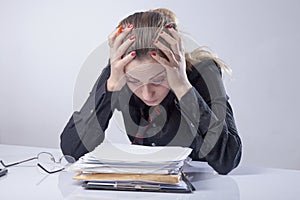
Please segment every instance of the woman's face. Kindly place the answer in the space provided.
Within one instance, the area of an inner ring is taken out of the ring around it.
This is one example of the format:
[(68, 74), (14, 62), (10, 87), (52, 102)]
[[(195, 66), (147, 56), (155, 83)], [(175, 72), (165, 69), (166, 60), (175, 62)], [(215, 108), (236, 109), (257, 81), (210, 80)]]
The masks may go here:
[(166, 97), (168, 93), (170, 88), (167, 79), (167, 75), (164, 67), (152, 58), (148, 57), (140, 60), (136, 59), (132, 60), (125, 68), (125, 73), (127, 84), (134, 94), (140, 98), (144, 103), (150, 106), (154, 106), (160, 104), (165, 97)]

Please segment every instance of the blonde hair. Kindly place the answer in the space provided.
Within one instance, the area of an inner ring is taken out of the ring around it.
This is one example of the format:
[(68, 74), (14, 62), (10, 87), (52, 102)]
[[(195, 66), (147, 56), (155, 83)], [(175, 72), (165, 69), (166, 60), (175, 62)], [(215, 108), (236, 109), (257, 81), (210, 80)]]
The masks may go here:
[[(148, 11), (142, 12), (137, 12), (127, 17), (120, 22), (118, 26), (122, 25), (125, 26), (131, 24), (134, 26), (133, 33), (131, 33), (135, 35), (135, 41), (132, 46), (129, 47), (126, 53), (127, 54), (134, 50), (136, 53), (136, 59), (140, 59), (144, 56), (148, 56), (150, 51), (155, 51), (161, 56), (167, 59), (166, 55), (158, 49), (153, 45), (153, 41), (158, 38), (158, 40), (168, 47), (170, 47), (168, 43), (158, 37), (159, 32), (164, 31), (169, 33), (168, 26), (170, 26), (178, 31), (178, 20), (174, 12), (168, 9), (164, 8), (158, 8), (156, 9), (152, 9)], [(220, 67), (222, 71), (225, 71), (231, 74), (231, 70), (225, 63), (225, 62), (215, 56), (208, 48), (203, 46), (197, 48), (191, 52), (185, 52), (187, 70), (191, 70), (192, 66), (202, 61), (208, 59), (212, 59)], [(130, 35), (127, 36), (130, 37)]]

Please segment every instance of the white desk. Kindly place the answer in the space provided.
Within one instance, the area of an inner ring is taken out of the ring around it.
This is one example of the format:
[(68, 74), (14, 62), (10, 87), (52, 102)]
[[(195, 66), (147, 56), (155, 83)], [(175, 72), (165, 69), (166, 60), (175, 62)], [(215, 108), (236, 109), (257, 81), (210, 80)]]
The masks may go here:
[[(88, 200), (103, 199), (107, 200), (120, 199), (125, 200), (137, 199), (186, 200), (194, 200), (209, 199), (236, 200), (277, 199), (292, 200), (299, 199), (300, 195), (300, 171), (294, 170), (274, 169), (246, 167), (239, 167), (230, 173), (230, 175), (222, 176), (216, 174), (204, 163), (197, 162), (193, 163), (195, 167), (191, 169), (189, 174), (193, 176), (192, 182), (197, 190), (190, 194), (181, 194), (142, 192), (110, 191), (98, 190), (85, 190), (75, 181), (71, 179), (75, 174), (68, 172), (62, 172), (49, 175), (42, 172), (36, 165), (36, 161), (31, 161), (18, 166), (10, 167), (8, 174), (0, 178), (0, 199), (28, 199), (32, 200), (36, 199), (43, 200), (49, 199), (54, 200), (64, 199), (81, 200)], [(62, 154), (56, 149), (27, 147), (10, 145), (0, 145), (0, 158), (8, 163), (18, 161), (35, 156), (42, 151), (48, 151), (58, 156)]]

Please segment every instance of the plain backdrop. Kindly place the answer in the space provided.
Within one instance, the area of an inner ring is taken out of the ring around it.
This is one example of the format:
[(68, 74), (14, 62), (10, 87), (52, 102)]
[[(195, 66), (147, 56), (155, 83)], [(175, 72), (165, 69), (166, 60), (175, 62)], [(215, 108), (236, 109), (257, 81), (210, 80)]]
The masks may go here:
[[(153, 0), (107, 1), (89, 0), (85, 1), (73, 0), (26, 0), (0, 0), (0, 96), (0, 143), (48, 147), (59, 147), (59, 136), (73, 111), (80, 108), (96, 78), (107, 61), (106, 39), (121, 19), (132, 13), (159, 7), (165, 7), (174, 11), (178, 16), (180, 29), (189, 35), (197, 44), (207, 46), (233, 69), (232, 77), (225, 78), (224, 82), (233, 107), (237, 125), (243, 144), (243, 152), (242, 163), (248, 165), (300, 169), (300, 160), (299, 145), (300, 141), (299, 126), (300, 96), (298, 88), (300, 84), (299, 77), (300, 11), (300, 1), (296, 0), (277, 1), (271, 0), (254, 0), (250, 1), (218, 0), (207, 1), (199, 0)], [(110, 123), (109, 137), (117, 140), (122, 138), (114, 135), (120, 128), (120, 123)]]

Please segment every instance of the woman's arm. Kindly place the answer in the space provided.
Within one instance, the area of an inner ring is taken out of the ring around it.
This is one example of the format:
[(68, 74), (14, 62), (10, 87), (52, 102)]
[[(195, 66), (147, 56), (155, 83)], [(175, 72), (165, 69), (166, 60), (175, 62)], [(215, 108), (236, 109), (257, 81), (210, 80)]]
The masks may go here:
[(207, 161), (209, 165), (213, 167), (219, 174), (227, 174), (239, 164), (241, 157), (241, 143), (235, 123), (233, 112), (228, 100), (224, 87), (219, 69), (212, 60), (207, 60), (202, 62), (197, 66), (195, 68), (190, 77), (193, 88), (188, 91), (180, 100), (178, 103), (182, 114), (188, 123), (191, 131), (195, 136), (195, 138), (191, 146), (193, 150), (191, 157), (195, 160)]
[(104, 140), (104, 132), (106, 129), (114, 109), (117, 105), (119, 93), (125, 84), (124, 68), (136, 55), (132, 53), (126, 56), (122, 56), (128, 48), (134, 41), (134, 37), (131, 37), (123, 42), (124, 38), (131, 32), (133, 26), (127, 26), (129, 27), (116, 29), (109, 35), (108, 40), (110, 48), (110, 54), (109, 65), (103, 71), (92, 90), (87, 100), (79, 112), (74, 112), (72, 116), (61, 134), (61, 148), (64, 154), (70, 155), (77, 159), (84, 154), (91, 151)]
[[(152, 58), (164, 66), (167, 72), (169, 86), (173, 91), (179, 101), (177, 105), (188, 124), (191, 135), (186, 135), (186, 138), (192, 138), (194, 140), (191, 146), (194, 150), (191, 156), (196, 160), (202, 160), (207, 161), (219, 174), (227, 174), (240, 163), (241, 153), (241, 143), (236, 128), (231, 108), (227, 100), (227, 96), (224, 87), (219, 69), (213, 60), (206, 60), (201, 62), (195, 69), (188, 78), (186, 71), (186, 62), (184, 50), (180, 36), (176, 30), (171, 27), (168, 28), (169, 34), (163, 31), (158, 35), (169, 44), (169, 47), (158, 40), (153, 44), (164, 53), (167, 59), (164, 58), (155, 53), (151, 54)], [(203, 94), (207, 94), (204, 101)]]
[(107, 91), (106, 87), (106, 83), (108, 78), (110, 74), (110, 66), (108, 65), (102, 72), (100, 76), (96, 82), (88, 98), (84, 104), (80, 111), (75, 111), (69, 120), (62, 133), (60, 137), (61, 141), (60, 145), (63, 153), (67, 155), (73, 156), (76, 160), (81, 156), (86, 153), (93, 150), (97, 146), (103, 141), (104, 137), (104, 132), (106, 129), (116, 104), (111, 101), (112, 92)]

